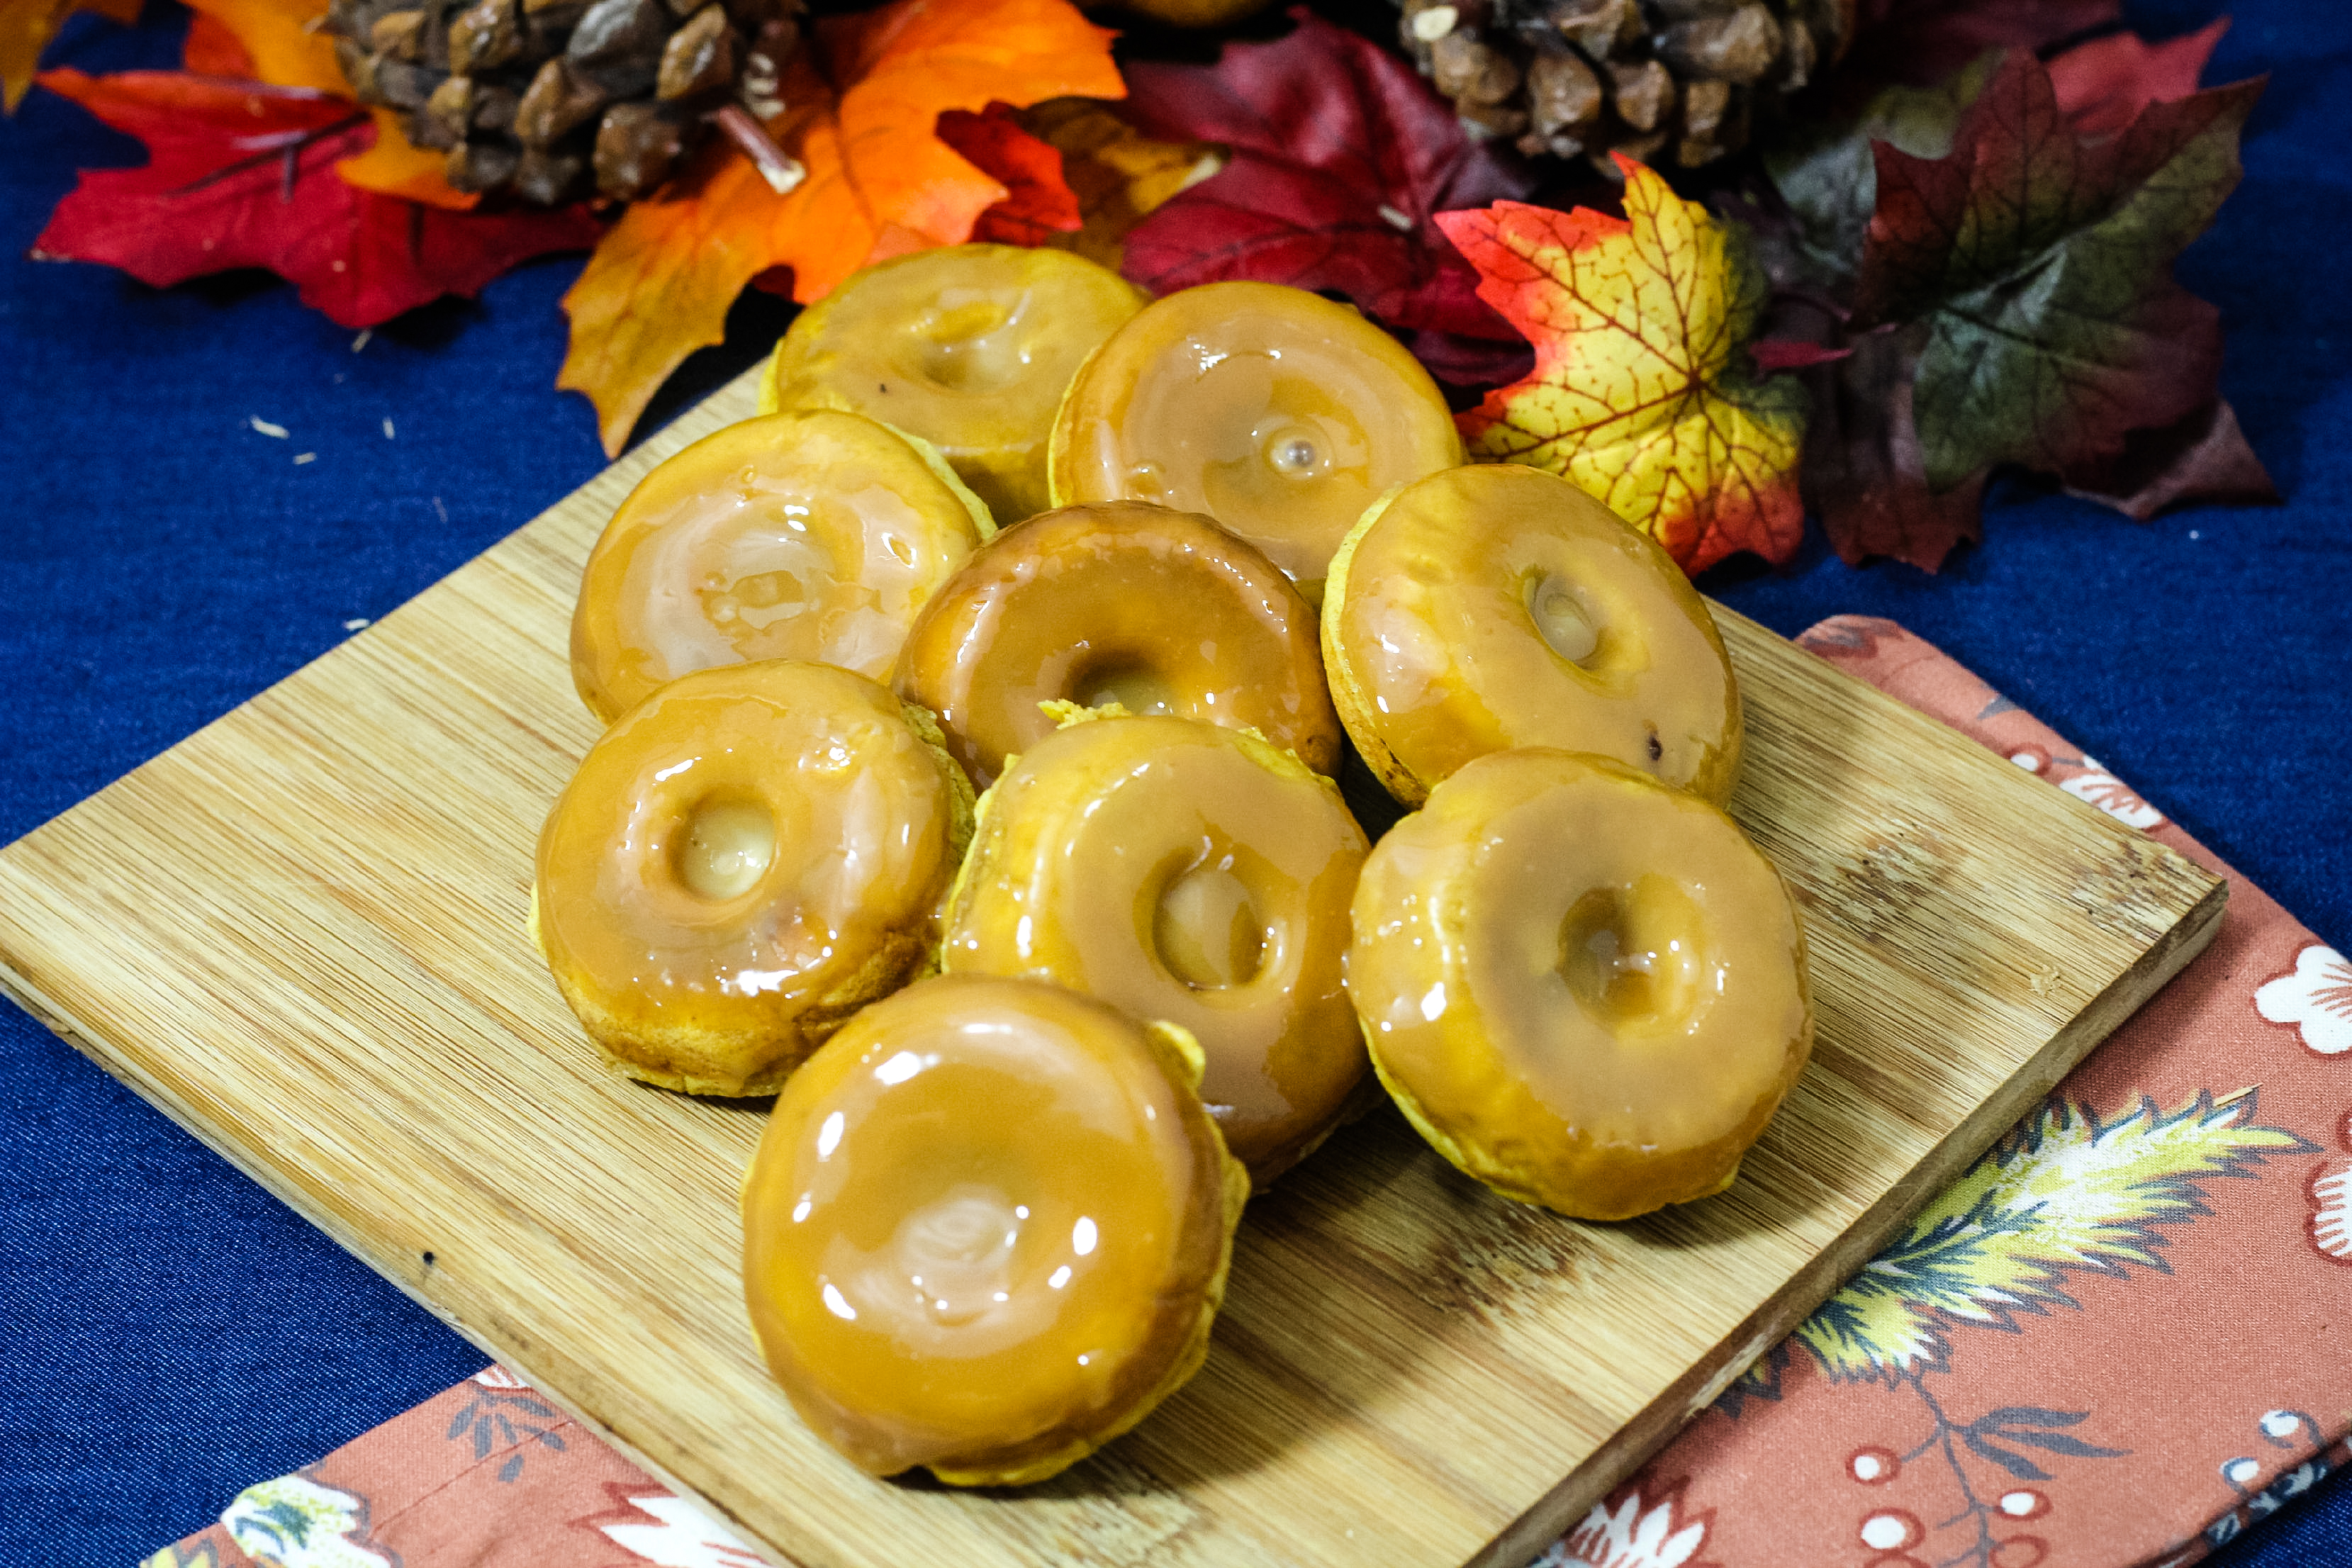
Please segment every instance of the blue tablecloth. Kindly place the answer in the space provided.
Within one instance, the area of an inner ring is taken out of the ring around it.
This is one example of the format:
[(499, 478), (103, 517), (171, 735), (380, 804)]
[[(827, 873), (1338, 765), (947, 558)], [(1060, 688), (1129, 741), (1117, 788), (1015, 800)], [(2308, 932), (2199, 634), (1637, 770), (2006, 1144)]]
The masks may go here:
[[(77, 167), (137, 163), (140, 150), (58, 100), (37, 92), (0, 137), (0, 666), (13, 671), (0, 712), (0, 841), (26, 832), (321, 652), (491, 543), (603, 467), (587, 404), (550, 389), (565, 338), (557, 300), (579, 265), (569, 258), (522, 268), (473, 303), (442, 302), (375, 332), (363, 349), (268, 279), (248, 275), (156, 292), (99, 268), (33, 262), (25, 253)], [(1936, 578), (1900, 566), (1853, 571), (1816, 544), (1786, 571), (1721, 570), (1706, 585), (1784, 633), (1841, 610), (1891, 616), (1940, 644), (2095, 753), (2338, 946), (2352, 933), (2352, 382), (2338, 366), (2351, 344), (2352, 23), (2338, 0), (2248, 0), (2209, 79), (2273, 73), (2246, 142), (2247, 180), (2180, 270), (2229, 323), (2226, 391), (2289, 503), (2266, 510), (2187, 510), (2144, 526), (2019, 480), (1995, 486), (1985, 543)], [(477, 1368), (480, 1355), (24, 1015), (0, 1005), (0, 1562), (120, 1566), (211, 1519), (244, 1484), (292, 1468)], [(2337, 1485), (2223, 1554), (2235, 1566), (2352, 1562), (2352, 1486)], [(160, 0), (136, 31), (78, 18), (49, 59), (93, 71), (173, 65), (185, 13)], [(738, 308), (728, 346), (699, 355), (648, 418), (656, 423), (752, 360), (787, 317), (761, 298)], [(2148, 0), (2129, 12), (2151, 37), (2183, 32), (2216, 14), (2209, 0)]]

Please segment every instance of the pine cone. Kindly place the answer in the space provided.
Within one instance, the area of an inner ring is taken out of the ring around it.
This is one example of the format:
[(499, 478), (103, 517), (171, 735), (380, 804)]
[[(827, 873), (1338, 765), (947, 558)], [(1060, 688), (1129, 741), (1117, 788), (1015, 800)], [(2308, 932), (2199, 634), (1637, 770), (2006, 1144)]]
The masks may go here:
[(1655, 163), (1663, 153), (1685, 168), (1706, 164), (1747, 144), (1757, 107), (1803, 87), (1843, 51), (1851, 26), (1853, 0), (1402, 0), (1401, 38), (1406, 52), (1450, 100), (1473, 136), (1510, 140), (1524, 154), (1586, 157), (1612, 176), (1612, 151)]
[(594, 192), (617, 200), (635, 200), (659, 186), (708, 134), (711, 116), (734, 102), (750, 109), (732, 123), (751, 126), (781, 110), (772, 95), (788, 57), (799, 42), (803, 0), (331, 0), (323, 28), (336, 38), (337, 59), (359, 100), (406, 112), (404, 130), (412, 144), (446, 153), (446, 178), (461, 192), (509, 192), (525, 201), (553, 206)]

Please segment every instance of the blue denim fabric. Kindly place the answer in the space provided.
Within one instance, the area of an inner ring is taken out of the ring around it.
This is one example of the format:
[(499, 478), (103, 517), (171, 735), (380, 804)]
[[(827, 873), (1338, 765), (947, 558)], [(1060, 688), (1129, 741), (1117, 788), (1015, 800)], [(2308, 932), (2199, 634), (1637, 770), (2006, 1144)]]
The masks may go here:
[[(11, 671), (0, 730), (0, 842), (27, 831), (382, 615), (592, 476), (603, 464), (586, 402), (550, 389), (565, 338), (557, 300), (578, 264), (547, 261), (375, 332), (363, 351), (275, 281), (249, 276), (155, 292), (101, 268), (33, 263), (25, 254), (75, 168), (139, 163), (136, 145), (38, 92), (0, 132), (0, 666)], [(1851, 571), (1817, 545), (1780, 573), (1725, 568), (1706, 586), (1784, 633), (1838, 611), (1891, 616), (1937, 642), (2091, 751), (2336, 944), (2352, 942), (2352, 384), (2337, 368), (2352, 342), (2346, 258), (2352, 250), (2352, 26), (2337, 0), (2248, 0), (2211, 79), (2275, 73), (2246, 142), (2247, 182), (2180, 270), (2229, 323), (2227, 391), (2290, 502), (2277, 510), (2185, 510), (2144, 526), (2027, 484), (2004, 483), (1988, 509), (1989, 542), (1935, 579), (1902, 566)], [(14, 1008), (0, 1013), (0, 1563), (120, 1566), (212, 1519), (241, 1486), (300, 1465), (477, 1368), (479, 1353)], [(2212, 1560), (2242, 1568), (2352, 1561), (2352, 1487), (2335, 1484)], [(78, 18), (50, 61), (94, 71), (174, 65), (183, 14), (160, 1), (135, 32)], [(782, 327), (782, 309), (761, 300), (739, 308), (730, 346), (699, 356), (651, 417), (656, 422), (751, 359)], [(2211, 3), (2133, 5), (2143, 30), (2167, 37), (2209, 19)], [(254, 431), (254, 415), (289, 429), (284, 441)]]

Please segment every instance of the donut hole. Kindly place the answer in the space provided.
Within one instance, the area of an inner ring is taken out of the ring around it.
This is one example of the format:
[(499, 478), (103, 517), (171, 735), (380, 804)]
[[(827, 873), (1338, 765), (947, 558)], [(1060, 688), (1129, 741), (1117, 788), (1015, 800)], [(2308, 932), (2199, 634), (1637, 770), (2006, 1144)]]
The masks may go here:
[(1089, 709), (1101, 709), (1116, 705), (1135, 715), (1173, 716), (1183, 711), (1173, 686), (1160, 669), (1139, 661), (1121, 658), (1108, 660), (1085, 667), (1072, 682), (1072, 700)]
[(1017, 312), (997, 299), (980, 297), (951, 305), (936, 304), (915, 324), (919, 373), (937, 388), (954, 393), (983, 393), (1000, 389), (1016, 381), (1027, 368), (1029, 359), (1008, 330)]
[(759, 884), (775, 858), (778, 834), (774, 817), (763, 804), (743, 795), (707, 797), (689, 807), (672, 839), (671, 864), (678, 883), (698, 898), (719, 903), (740, 897)]
[(1224, 989), (1249, 984), (1265, 965), (1270, 932), (1247, 884), (1234, 871), (1234, 857), (1229, 852), (1216, 860), (1200, 859), (1166, 883), (1153, 910), (1152, 941), (1160, 963), (1176, 979), (1194, 990)]
[(1268, 467), (1286, 479), (1308, 479), (1321, 474), (1328, 466), (1328, 443), (1321, 439), (1321, 433), (1314, 425), (1285, 420), (1275, 425), (1261, 439), (1261, 451)]
[(1559, 657), (1584, 669), (1597, 669), (1603, 661), (1605, 629), (1601, 619), (1575, 582), (1558, 573), (1541, 573), (1529, 575), (1525, 589), (1525, 607), (1537, 632)]
[(1697, 903), (1677, 881), (1650, 873), (1625, 884), (1591, 889), (1573, 902), (1561, 926), (1559, 970), (1572, 995), (1587, 1011), (1614, 1028), (1644, 1026), (1672, 1028), (1686, 1023), (1703, 1002), (1703, 977), (1709, 967), (1705, 954), (1704, 917)]

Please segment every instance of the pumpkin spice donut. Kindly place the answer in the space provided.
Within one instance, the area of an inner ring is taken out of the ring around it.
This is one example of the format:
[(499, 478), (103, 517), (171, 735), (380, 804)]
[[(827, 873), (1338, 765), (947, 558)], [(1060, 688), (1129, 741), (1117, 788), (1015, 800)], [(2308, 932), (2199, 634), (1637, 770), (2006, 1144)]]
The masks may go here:
[(900, 694), (937, 713), (951, 752), (984, 787), (1015, 754), (1056, 727), (1040, 703), (1118, 704), (1130, 712), (1171, 714), (1253, 730), (1327, 775), (1337, 764), (1341, 733), (1322, 674), (1312, 610), (1272, 562), (1204, 517), (1139, 502), (1066, 507), (1007, 528), (966, 561), (922, 611), (903, 648), (896, 682)]
[(1566, 479), (1522, 465), (1478, 464), (1450, 469), (1407, 485), (1366, 512), (1335, 558), (1320, 635), (1334, 701), (1360, 752), (1397, 800), (1418, 805), (1434, 784), (1479, 754), (1517, 747), (1547, 746), (1608, 756), (1721, 804), (1736, 785), (1744, 731), (1738, 683), (1706, 603), (1664, 550)]
[(863, 1012), (811, 1058), (783, 1089), (742, 1189), (747, 1299), (769, 1367), (815, 1434), (863, 1469), (885, 1477), (921, 1465), (951, 1485), (1020, 1485), (1047, 1479), (1132, 1426), (1202, 1364), (1248, 1184), (1197, 1099), (1199, 1052), (1179, 1029), (1139, 1024), (1104, 1004), (1034, 981), (950, 974), (923, 981)]
[(670, 683), (617, 721), (592, 748), (551, 811), (538, 845), (531, 926), (562, 994), (614, 1068), (634, 1078), (688, 1092), (740, 1096), (772, 1092), (803, 1058), (856, 1009), (929, 967), (937, 939), (936, 910), (969, 840), (973, 800), (968, 781), (940, 747), (931, 720), (870, 679), (827, 665), (772, 661), (700, 671)]
[(816, 410), (741, 421), (693, 444), (656, 467), (624, 500), (590, 555), (572, 626), (574, 683), (589, 708), (608, 723), (662, 684), (696, 669), (770, 658), (821, 661), (887, 680), (907, 630), (923, 602), (994, 526), (979, 500), (922, 444), (855, 414)]
[(1782, 879), (1732, 820), (1711, 804), (1608, 759), (1534, 748), (1490, 754), (1464, 765), (1385, 837), (1369, 858), (1355, 897), (1348, 982), (1378, 1073), (1408, 1119), (1457, 1168), (1507, 1195), (1585, 1219), (1619, 1220), (1723, 1190), (1809, 1058), (1812, 1026), (1802, 930)]
[(1201, 1091), (1232, 1150), (1261, 1187), (1314, 1149), (1343, 1118), (1367, 1071), (1366, 1054), (1342, 981), (1351, 899), (1368, 843), (1331, 782), (1252, 734), (1190, 719), (1084, 715), (1027, 749), (983, 800), (971, 849), (950, 896), (940, 963), (946, 971), (1028, 975), (1072, 986), (1139, 1017), (1173, 1022), (1199, 1040), (1207, 1062)]
[(929, 440), (1002, 523), (1013, 521), (1049, 507), (1046, 455), (1055, 414), (1074, 373), (1092, 351), (1148, 303), (1150, 296), (1108, 268), (1067, 251), (969, 243), (916, 252), (863, 268), (794, 320), (768, 365), (760, 391), (761, 411), (823, 406), (864, 414)]
[(1178, 290), (1147, 308), (1106, 342), (1073, 380), (1054, 427), (1051, 471), (1055, 505), (1135, 499), (1204, 513), (1262, 550), (1318, 604), (1331, 556), (1363, 510), (1393, 486), (1463, 462), (1463, 449), (1451, 413), (1430, 374), (1393, 338), (1350, 309), (1299, 289), (1252, 281), (1224, 281)]

